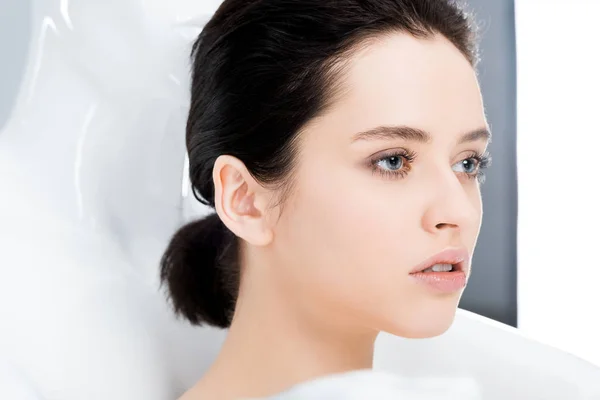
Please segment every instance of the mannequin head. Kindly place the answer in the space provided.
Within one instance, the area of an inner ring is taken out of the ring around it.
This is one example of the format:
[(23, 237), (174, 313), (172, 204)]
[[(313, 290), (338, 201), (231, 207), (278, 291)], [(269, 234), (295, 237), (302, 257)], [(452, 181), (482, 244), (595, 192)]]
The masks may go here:
[(190, 163), (190, 177), (198, 200), (216, 209), (216, 214), (183, 227), (175, 234), (163, 258), (161, 272), (175, 310), (193, 323), (228, 327), (240, 311), (239, 304), (271, 304), (299, 321), (361, 332), (384, 331), (407, 337), (431, 337), (443, 333), (452, 322), (463, 289), (442, 293), (415, 282), (411, 273), (417, 266), (446, 249), (464, 249), (468, 255), (461, 266), (467, 276), (482, 217), (480, 185), (489, 135), (475, 70), (477, 55), (470, 21), (459, 8), (447, 1), (348, 0), (333, 2), (319, 0), (225, 1), (203, 30), (194, 46), (191, 103), (187, 129), (187, 146)]

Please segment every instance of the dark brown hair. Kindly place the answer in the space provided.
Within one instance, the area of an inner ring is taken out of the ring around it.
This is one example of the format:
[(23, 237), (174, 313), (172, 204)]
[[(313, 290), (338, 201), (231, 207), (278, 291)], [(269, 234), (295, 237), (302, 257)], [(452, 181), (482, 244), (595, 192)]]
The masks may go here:
[[(215, 160), (225, 153), (240, 159), (259, 182), (276, 185), (289, 181), (296, 153), (295, 139), (302, 127), (325, 110), (333, 98), (343, 70), (336, 67), (359, 45), (386, 33), (403, 32), (425, 40), (439, 33), (454, 44), (474, 66), (478, 62), (474, 25), (462, 8), (451, 0), (225, 0), (200, 34), (192, 48), (192, 63), (191, 104), (187, 126), (186, 140), (190, 163), (190, 177), (196, 198), (204, 204), (214, 207), (214, 184), (211, 176)], [(224, 328), (230, 325), (239, 289), (238, 242), (222, 223), (215, 213), (205, 218), (185, 225), (173, 236), (162, 259), (160, 268), (161, 280), (166, 285), (174, 310), (194, 324), (205, 323)]]

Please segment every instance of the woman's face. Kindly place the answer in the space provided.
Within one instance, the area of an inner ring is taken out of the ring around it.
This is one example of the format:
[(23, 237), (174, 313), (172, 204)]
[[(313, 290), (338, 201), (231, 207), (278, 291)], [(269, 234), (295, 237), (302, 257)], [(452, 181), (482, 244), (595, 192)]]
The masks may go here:
[[(467, 252), (461, 267), (467, 277), (471, 271), (470, 262), (480, 228), (482, 208), (478, 175), (478, 158), (485, 153), (488, 140), (486, 120), (476, 74), (467, 59), (449, 42), (441, 37), (423, 40), (404, 34), (393, 34), (378, 40), (354, 54), (344, 73), (343, 90), (325, 114), (311, 122), (301, 134), (300, 151), (294, 177), (294, 188), (274, 229), (274, 254), (280, 267), (278, 273), (287, 295), (303, 310), (329, 323), (348, 324), (407, 337), (431, 337), (443, 333), (452, 323), (462, 291), (460, 273), (453, 272), (455, 278), (439, 273), (420, 278), (410, 273), (443, 251)], [(455, 263), (459, 260), (445, 255), (437, 263)]]

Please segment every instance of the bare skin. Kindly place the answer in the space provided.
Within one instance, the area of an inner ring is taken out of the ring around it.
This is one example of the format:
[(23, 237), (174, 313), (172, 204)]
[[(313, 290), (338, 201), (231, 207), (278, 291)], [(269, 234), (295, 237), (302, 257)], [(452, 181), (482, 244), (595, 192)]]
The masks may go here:
[[(273, 395), (294, 385), (324, 375), (372, 367), (374, 341), (381, 330), (400, 336), (423, 338), (441, 335), (452, 323), (462, 292), (438, 294), (416, 283), (408, 274), (417, 264), (446, 249), (466, 249), (472, 256), (480, 229), (482, 209), (479, 183), (470, 171), (463, 170), (464, 160), (485, 152), (489, 139), (482, 134), (464, 138), (467, 133), (484, 131), (487, 127), (478, 81), (471, 65), (451, 43), (439, 36), (424, 41), (399, 32), (380, 38), (353, 55), (343, 80), (346, 90), (324, 115), (311, 122), (301, 134), (300, 153), (295, 167), (294, 188), (282, 206), (272, 206), (278, 194), (255, 181), (240, 161), (227, 155), (219, 157), (214, 168), (216, 210), (225, 225), (243, 241), (241, 288), (233, 322), (219, 357), (204, 377), (181, 400), (257, 398)], [(400, 135), (356, 135), (380, 126), (413, 128), (428, 133), (428, 141)], [(415, 157), (412, 161), (402, 158), (407, 149)]]

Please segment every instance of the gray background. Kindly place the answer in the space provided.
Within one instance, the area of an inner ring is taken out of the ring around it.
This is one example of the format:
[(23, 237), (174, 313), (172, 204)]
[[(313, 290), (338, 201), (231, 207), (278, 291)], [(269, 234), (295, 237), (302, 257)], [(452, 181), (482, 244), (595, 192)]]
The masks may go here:
[(15, 97), (19, 88), (20, 81), (24, 71), (30, 37), (30, 22), (29, 18), (30, 6), (30, 0), (0, 0), (0, 129), (2, 128), (11, 112)]
[(482, 63), (478, 66), (487, 116), (494, 136), (490, 149), (493, 159), (492, 166), (487, 172), (487, 179), (482, 188), (484, 205), (484, 215), (481, 233), (474, 257), (474, 269), (471, 279), (461, 302), (461, 307), (511, 325), (516, 326), (517, 320), (517, 258), (516, 254), (517, 226), (516, 120), (516, 60), (514, 6), (514, 0), (469, 0), (468, 2), (476, 14), (481, 27), (482, 43)]
[[(517, 315), (516, 278), (516, 234), (517, 200), (516, 165), (516, 81), (515, 54), (514, 0), (468, 0), (476, 14), (482, 28), (482, 62), (479, 67), (481, 81), (487, 113), (494, 135), (493, 143), (490, 148), (495, 161), (488, 173), (487, 182), (483, 185), (484, 208), (484, 220), (480, 238), (474, 258), (475, 271), (461, 303), (461, 307), (516, 327)], [(30, 23), (29, 18), (30, 2), (26, 0), (0, 0), (0, 130), (11, 111), (23, 72), (30, 38)]]

